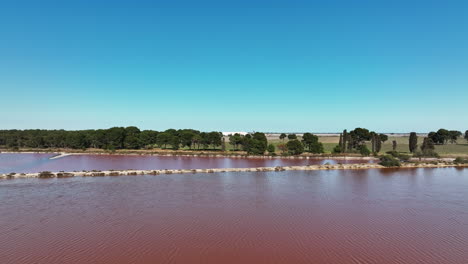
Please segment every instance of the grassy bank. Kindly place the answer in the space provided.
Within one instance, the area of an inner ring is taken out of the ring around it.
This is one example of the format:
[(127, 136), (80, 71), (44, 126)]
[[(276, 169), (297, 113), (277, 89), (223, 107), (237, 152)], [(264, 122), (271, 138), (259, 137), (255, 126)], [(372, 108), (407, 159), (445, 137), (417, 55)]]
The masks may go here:
[[(135, 150), (127, 149), (121, 149), (112, 151), (101, 149), (95, 149), (91, 148), (87, 149), (49, 148), (38, 149), (34, 148), (8, 149), (0, 149), (0, 151), (39, 152), (61, 152), (84, 153), (105, 153), (128, 154), (170, 154), (175, 155), (179, 154), (200, 155), (247, 155), (246, 151), (238, 150), (234, 151), (234, 147), (230, 145), (228, 140), (226, 137), (226, 151), (222, 151), (220, 147), (213, 149), (196, 149), (182, 148), (178, 150), (173, 150), (169, 148), (163, 149), (164, 148), (142, 149)], [(468, 144), (465, 139), (460, 139), (457, 144), (436, 145), (435, 150), (442, 157), (449, 157), (453, 158), (458, 157), (468, 157)], [(397, 152), (409, 153), (409, 136), (389, 136), (389, 138), (382, 146), (381, 154), (392, 150), (392, 141), (397, 141)], [(325, 153), (321, 155), (315, 155), (307, 153), (301, 155), (305, 156), (330, 156), (334, 147), (339, 143), (339, 136), (319, 136), (319, 141), (323, 144)], [(276, 148), (276, 154), (281, 156), (281, 153), (277, 146), (288, 141), (287, 139), (283, 140), (273, 138), (269, 138), (269, 143), (274, 145)], [(424, 137), (418, 137), (418, 144), (422, 143)], [(349, 153), (345, 156), (359, 156), (359, 154), (351, 154)], [(369, 142), (368, 144), (369, 149), (371, 147)]]
[[(468, 157), (468, 142), (464, 139), (459, 139), (457, 144), (435, 145), (435, 151), (443, 157), (457, 157), (459, 156)], [(397, 141), (397, 147), (396, 151), (404, 153), (409, 153), (409, 136), (389, 136), (388, 140), (382, 144), (381, 154), (392, 150), (392, 141)], [(339, 136), (319, 136), (319, 141), (323, 144), (325, 152), (326, 153), (330, 154), (335, 146), (339, 143)], [(284, 142), (280, 139), (271, 139), (270, 137), (269, 142), (276, 146)], [(424, 137), (418, 137), (418, 145), (422, 144)], [(367, 144), (369, 149), (372, 147), (369, 141)], [(286, 144), (287, 139), (284, 141)]]

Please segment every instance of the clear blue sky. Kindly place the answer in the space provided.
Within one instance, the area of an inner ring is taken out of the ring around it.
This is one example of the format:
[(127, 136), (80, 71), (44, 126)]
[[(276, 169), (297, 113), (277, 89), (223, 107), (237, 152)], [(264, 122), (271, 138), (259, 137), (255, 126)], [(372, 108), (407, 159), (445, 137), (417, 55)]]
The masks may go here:
[(394, 0), (254, 1), (124, 1), (2, 0), (0, 6), (0, 128), (53, 128), (76, 129), (134, 125), (144, 129), (190, 128), (227, 131), (297, 131), (332, 132), (359, 126), (382, 132), (418, 131), (424, 132), (442, 127), (461, 130), (468, 130), (468, 1)]

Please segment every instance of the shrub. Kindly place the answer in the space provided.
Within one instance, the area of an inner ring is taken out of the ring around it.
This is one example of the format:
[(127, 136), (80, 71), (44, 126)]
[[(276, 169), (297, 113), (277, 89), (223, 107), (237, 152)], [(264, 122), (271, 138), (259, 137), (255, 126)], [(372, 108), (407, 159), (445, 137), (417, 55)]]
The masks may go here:
[(51, 178), (55, 176), (49, 171), (42, 171), (44, 172), (40, 172), (38, 175), (39, 178)]
[(339, 145), (338, 145), (334, 147), (332, 151), (334, 154), (338, 154), (342, 152), (341, 146)]
[(427, 157), (440, 158), (439, 154), (433, 150), (424, 150), (426, 151), (422, 151), (422, 153), (423, 157)]
[(371, 152), (367, 147), (366, 145), (361, 145), (359, 148), (359, 153), (363, 156), (368, 156), (372, 153)]
[(267, 148), (267, 150), (270, 154), (274, 154), (275, 152), (275, 146), (273, 144), (269, 144)]
[(456, 164), (468, 164), (468, 159), (460, 157), (457, 157), (453, 162)]
[(406, 162), (410, 160), (411, 156), (407, 154), (400, 153), (396, 151), (387, 151), (386, 153), (391, 156), (395, 158), (397, 158), (401, 161), (402, 161)]
[(395, 151), (391, 150), (393, 151), (388, 151), (386, 152), (387, 154), (392, 156), (395, 157), (399, 157), (399, 153), (396, 151)]
[(288, 151), (290, 155), (299, 155), (303, 153), (304, 151), (304, 147), (302, 143), (299, 140), (295, 139), (293, 140), (287, 142), (289, 143), (286, 144)]
[(70, 173), (61, 172), (57, 173), (57, 178), (73, 177), (74, 175), (71, 173)]
[(398, 157), (401, 161), (406, 162), (408, 162), (410, 160), (411, 156), (406, 154), (399, 154)]
[(277, 146), (279, 150), (280, 150), (283, 155), (287, 152), (287, 148), (286, 144), (280, 144)]
[(379, 164), (386, 167), (397, 167), (401, 166), (400, 161), (394, 157), (390, 155), (385, 155), (380, 158), (380, 162)]
[(414, 152), (413, 157), (420, 158), (426, 157), (433, 158), (440, 158), (439, 154), (432, 150), (419, 151), (419, 150)]

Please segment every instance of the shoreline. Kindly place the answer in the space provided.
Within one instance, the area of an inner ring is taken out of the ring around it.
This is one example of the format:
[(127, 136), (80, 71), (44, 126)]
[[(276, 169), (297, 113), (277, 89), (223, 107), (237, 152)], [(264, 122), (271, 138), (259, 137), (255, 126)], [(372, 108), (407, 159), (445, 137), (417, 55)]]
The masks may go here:
[(467, 168), (468, 164), (438, 163), (406, 163), (399, 167), (385, 167), (381, 165), (373, 163), (361, 163), (359, 164), (346, 164), (324, 165), (292, 166), (261, 167), (245, 168), (222, 168), (200, 169), (178, 169), (170, 170), (166, 169), (162, 170), (121, 170), (89, 171), (59, 172), (16, 173), (0, 174), (0, 179), (34, 178), (56, 178), (79, 177), (113, 176), (147, 175), (178, 174), (218, 173), (233, 172), (268, 172), (291, 171), (307, 171), (330, 170), (355, 170), (378, 169), (401, 169), (424, 168), (448, 168), (452, 167), (463, 168)]
[(139, 152), (121, 153), (117, 152), (111, 153), (102, 151), (92, 152), (79, 152), (57, 151), (26, 151), (0, 151), (0, 154), (57, 154), (49, 159), (57, 159), (68, 156), (77, 155), (116, 155), (143, 156), (188, 157), (198, 157), (231, 158), (263, 159), (315, 159), (319, 160), (324, 159), (347, 160), (380, 160), (375, 157), (368, 157), (349, 155), (339, 155), (335, 156), (330, 154), (314, 155), (285, 156), (277, 155), (278, 156), (264, 155), (254, 155), (240, 154), (232, 153), (234, 154), (206, 153), (202, 152), (198, 153), (162, 152)]

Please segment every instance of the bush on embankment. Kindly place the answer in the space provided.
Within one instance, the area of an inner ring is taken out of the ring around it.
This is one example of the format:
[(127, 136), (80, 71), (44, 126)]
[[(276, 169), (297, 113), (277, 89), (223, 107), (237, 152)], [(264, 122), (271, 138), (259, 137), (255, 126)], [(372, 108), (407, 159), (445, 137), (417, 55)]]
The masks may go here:
[(453, 162), (453, 163), (458, 164), (468, 164), (468, 160), (467, 158), (457, 157)]
[(386, 167), (400, 167), (401, 165), (400, 160), (390, 155), (386, 155), (381, 157), (380, 158), (380, 162), (379, 164)]
[(398, 159), (403, 162), (408, 162), (410, 160), (411, 156), (407, 154), (396, 152), (398, 151), (387, 151), (386, 153), (391, 156)]
[(40, 172), (38, 175), (39, 178), (50, 178), (54, 177), (54, 173), (53, 175), (50, 171), (42, 171), (44, 172)]

